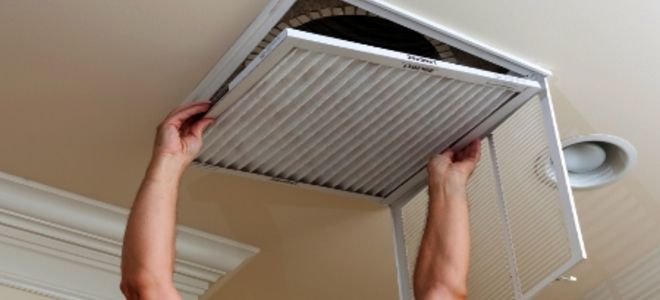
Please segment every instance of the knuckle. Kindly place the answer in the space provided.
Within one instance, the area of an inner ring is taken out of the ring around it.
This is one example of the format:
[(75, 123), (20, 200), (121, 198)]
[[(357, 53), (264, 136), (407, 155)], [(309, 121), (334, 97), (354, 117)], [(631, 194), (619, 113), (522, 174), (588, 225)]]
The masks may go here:
[(159, 130), (161, 130), (168, 126), (169, 122), (168, 121), (170, 120), (165, 120), (163, 121), (157, 125), (156, 129)]

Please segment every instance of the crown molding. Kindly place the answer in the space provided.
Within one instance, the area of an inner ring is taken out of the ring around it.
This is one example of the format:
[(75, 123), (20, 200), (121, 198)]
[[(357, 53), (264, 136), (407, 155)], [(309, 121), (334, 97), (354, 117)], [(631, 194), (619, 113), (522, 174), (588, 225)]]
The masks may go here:
[[(4, 258), (0, 263), (0, 284), (59, 299), (117, 299), (122, 297), (119, 289), (121, 248), (128, 210), (11, 175), (0, 172), (0, 257)], [(174, 279), (175, 285), (184, 299), (197, 299), (206, 292), (210, 285), (229, 274), (258, 252), (257, 248), (228, 239), (182, 226), (177, 226), (176, 258)]]

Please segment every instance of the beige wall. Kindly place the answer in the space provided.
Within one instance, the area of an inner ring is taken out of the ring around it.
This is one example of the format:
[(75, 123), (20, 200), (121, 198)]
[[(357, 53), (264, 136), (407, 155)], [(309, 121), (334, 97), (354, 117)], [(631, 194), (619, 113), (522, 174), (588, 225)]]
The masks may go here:
[(0, 286), (0, 299), (23, 300), (47, 300), (50, 299), (36, 294), (30, 293), (20, 290), (3, 286)]

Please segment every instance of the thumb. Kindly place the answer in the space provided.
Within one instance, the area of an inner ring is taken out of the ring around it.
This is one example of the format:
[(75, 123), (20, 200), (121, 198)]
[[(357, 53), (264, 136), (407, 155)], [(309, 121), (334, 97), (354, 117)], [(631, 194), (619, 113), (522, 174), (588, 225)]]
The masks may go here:
[(449, 148), (440, 154), (440, 156), (444, 157), (444, 158), (448, 159), (449, 162), (452, 162), (454, 159), (456, 153), (455, 152), (453, 149)]

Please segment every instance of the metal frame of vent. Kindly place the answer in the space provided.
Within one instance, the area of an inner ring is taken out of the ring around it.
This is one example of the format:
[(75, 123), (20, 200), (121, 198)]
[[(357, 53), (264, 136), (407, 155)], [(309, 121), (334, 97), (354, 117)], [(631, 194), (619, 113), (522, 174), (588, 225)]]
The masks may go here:
[[(571, 190), (569, 185), (551, 99), (546, 79), (550, 72), (512, 56), (506, 54), (447, 28), (381, 0), (344, 0), (344, 2), (399, 24), (494, 64), (510, 70), (510, 74), (538, 82), (541, 88), (539, 100), (544, 114), (543, 119), (546, 137), (549, 145), (548, 153), (553, 162), (557, 162), (553, 166), (557, 181), (557, 188), (561, 196), (559, 200), (561, 204), (572, 258), (546, 277), (533, 288), (525, 293), (518, 292), (515, 299), (529, 299), (544, 287), (569, 270), (580, 261), (585, 260), (586, 256)], [(186, 102), (202, 99), (210, 99), (236, 72), (250, 54), (294, 4), (297, 0), (272, 0), (268, 4), (197, 87), (187, 98)], [(390, 206), (394, 222), (394, 235), (396, 251), (400, 299), (412, 299), (407, 270), (401, 219), (401, 209), (415, 194), (423, 189), (426, 177), (425, 170), (420, 170), (411, 180), (384, 199), (371, 199)], [(532, 96), (539, 92), (530, 90), (528, 94), (523, 93), (508, 102), (498, 110), (497, 114), (487, 119), (454, 144), (453, 148), (461, 148), (474, 139), (496, 128), (507, 116), (511, 115)], [(253, 176), (259, 178), (264, 176)]]

